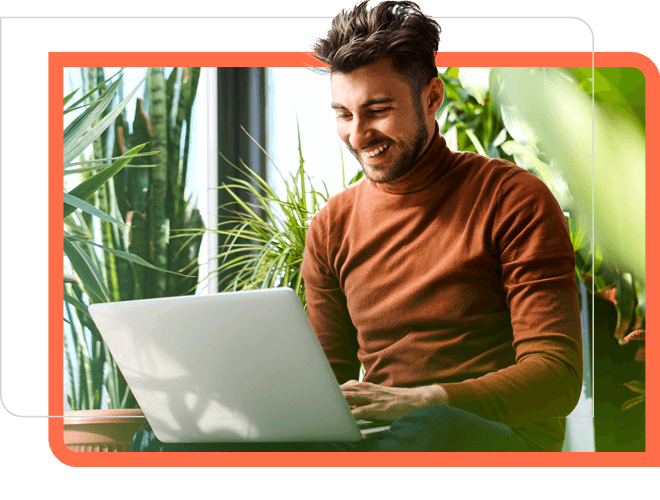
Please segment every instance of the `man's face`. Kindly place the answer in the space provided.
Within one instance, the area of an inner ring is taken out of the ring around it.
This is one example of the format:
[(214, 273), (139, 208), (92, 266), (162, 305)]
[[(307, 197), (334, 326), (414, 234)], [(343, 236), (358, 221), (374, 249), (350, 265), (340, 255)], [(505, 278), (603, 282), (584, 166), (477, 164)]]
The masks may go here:
[(429, 142), (429, 133), (421, 103), (414, 101), (410, 86), (406, 80), (394, 70), (390, 60), (383, 60), (347, 74), (334, 73), (331, 80), (332, 98), (332, 106), (336, 111), (337, 133), (361, 164), (366, 177), (375, 182), (382, 183), (391, 182), (410, 170)]

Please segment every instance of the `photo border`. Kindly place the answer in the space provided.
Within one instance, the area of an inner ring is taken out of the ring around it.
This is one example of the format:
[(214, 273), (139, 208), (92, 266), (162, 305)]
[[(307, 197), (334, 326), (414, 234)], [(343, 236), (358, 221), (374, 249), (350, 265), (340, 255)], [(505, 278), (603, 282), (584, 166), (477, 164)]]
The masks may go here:
[[(646, 363), (646, 431), (646, 452), (570, 453), (539, 453), (531, 454), (509, 453), (366, 453), (334, 453), (308, 452), (290, 453), (234, 452), (230, 453), (190, 452), (155, 453), (86, 453), (74, 452), (65, 447), (63, 436), (64, 364), (63, 360), (62, 283), (62, 244), (60, 220), (63, 205), (59, 165), (62, 160), (63, 136), (62, 123), (63, 69), (67, 67), (296, 67), (323, 66), (308, 53), (263, 52), (48, 52), (48, 402), (48, 438), (51, 451), (62, 463), (73, 466), (300, 466), (623, 466), (658, 464), (658, 426), (652, 424), (658, 420), (656, 388), (658, 379), (658, 365)], [(635, 67), (645, 75), (646, 138), (657, 137), (660, 74), (654, 62), (644, 54), (628, 52), (451, 52), (437, 54), (436, 63), (437, 67), (592, 67)], [(648, 257), (658, 238), (650, 227), (656, 225), (655, 219), (648, 215), (659, 213), (660, 196), (648, 196), (658, 185), (658, 168), (646, 169), (646, 276), (658, 277), (658, 261)], [(656, 336), (655, 317), (658, 283), (649, 278), (646, 282), (646, 329), (654, 334), (646, 338), (646, 357), (652, 360), (656, 354)], [(659, 157), (657, 141), (646, 140), (646, 165), (657, 166)]]

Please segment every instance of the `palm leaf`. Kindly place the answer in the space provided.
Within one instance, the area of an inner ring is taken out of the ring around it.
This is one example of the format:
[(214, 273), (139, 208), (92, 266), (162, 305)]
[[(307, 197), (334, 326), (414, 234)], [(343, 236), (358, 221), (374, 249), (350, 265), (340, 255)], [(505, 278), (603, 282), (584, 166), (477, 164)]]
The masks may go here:
[(78, 119), (74, 120), (65, 131), (64, 136), (64, 167), (68, 166), (70, 162), (86, 149), (95, 139), (99, 137), (121, 112), (138, 90), (149, 74), (151, 69), (147, 73), (130, 94), (114, 109), (100, 120), (93, 127), (92, 125), (107, 107), (111, 101), (121, 80), (120, 78), (110, 86), (104, 93), (99, 102), (89, 108), (78, 118), (85, 117), (77, 123)]
[[(147, 144), (142, 144), (133, 148), (107, 168), (84, 181), (73, 189), (69, 194), (81, 200), (85, 201), (106, 182), (115, 175), (126, 165), (132, 160), (131, 156), (141, 150)], [(63, 217), (65, 218), (75, 210), (75, 206), (65, 203), (64, 208)]]
[(125, 226), (125, 224), (110, 216), (104, 212), (92, 205), (68, 193), (63, 193), (63, 199), (65, 203), (74, 207), (80, 209), (85, 212), (98, 217), (111, 223), (116, 224), (121, 226)]
[(74, 243), (64, 237), (63, 244), (64, 252), (71, 264), (74, 270), (84, 284), (85, 290), (93, 302), (108, 302), (110, 295), (106, 289), (99, 271), (89, 256), (84, 252)]
[(65, 233), (65, 241), (70, 240), (88, 244), (102, 249), (107, 252), (115, 255), (133, 263), (141, 265), (155, 270), (164, 272), (175, 275), (187, 277), (187, 275), (161, 268), (153, 265), (136, 255), (126, 252), (108, 247), (104, 245), (96, 243), (93, 241), (84, 239), (74, 235)]

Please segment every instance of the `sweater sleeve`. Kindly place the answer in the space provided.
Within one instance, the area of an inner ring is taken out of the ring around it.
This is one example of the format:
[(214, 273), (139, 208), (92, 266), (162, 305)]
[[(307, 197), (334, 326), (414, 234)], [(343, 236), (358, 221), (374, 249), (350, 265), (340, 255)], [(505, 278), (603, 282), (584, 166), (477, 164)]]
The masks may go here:
[(552, 417), (564, 417), (570, 413), (578, 401), (582, 383), (582, 351), (579, 306), (574, 267), (575, 257), (563, 213), (550, 191), (538, 178), (522, 170), (517, 170), (500, 184), (498, 205), (493, 227), (492, 244), (499, 256), (501, 269), (501, 282), (511, 316), (516, 364), (481, 377), (454, 383), (441, 384), (448, 394), (451, 405), (493, 420), (500, 421), (514, 427)]
[(311, 221), (308, 231), (301, 270), (305, 288), (308, 317), (337, 379), (340, 384), (352, 379), (358, 379), (360, 366), (357, 356), (358, 345), (356, 331), (348, 311), (346, 298), (340, 286), (339, 280), (328, 262), (328, 236), (329, 226), (327, 210), (322, 209)]

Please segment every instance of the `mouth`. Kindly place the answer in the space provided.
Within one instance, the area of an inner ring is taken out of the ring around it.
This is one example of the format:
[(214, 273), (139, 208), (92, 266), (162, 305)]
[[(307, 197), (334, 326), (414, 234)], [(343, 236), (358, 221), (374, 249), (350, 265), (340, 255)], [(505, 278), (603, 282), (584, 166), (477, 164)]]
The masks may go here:
[(367, 158), (373, 158), (383, 154), (383, 152), (388, 149), (388, 144), (384, 144), (369, 151), (364, 151), (363, 150), (362, 155)]

